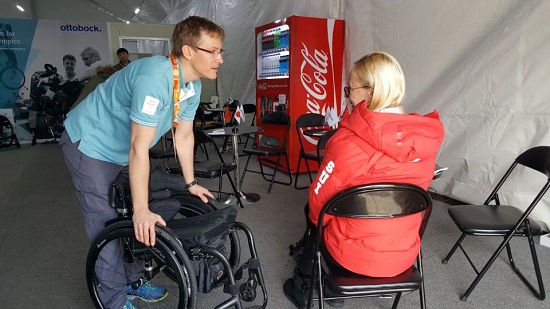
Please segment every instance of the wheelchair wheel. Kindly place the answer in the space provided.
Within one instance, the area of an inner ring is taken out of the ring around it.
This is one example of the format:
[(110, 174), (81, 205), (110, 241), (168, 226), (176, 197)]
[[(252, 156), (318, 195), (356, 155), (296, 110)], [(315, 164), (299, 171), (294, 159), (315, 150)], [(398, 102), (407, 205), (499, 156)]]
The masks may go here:
[[(218, 209), (217, 207), (208, 203), (205, 203), (197, 197), (193, 195), (177, 195), (172, 198), (176, 199), (181, 203), (181, 207), (178, 215), (185, 217), (190, 217), (208, 213)], [(236, 229), (232, 229), (229, 233), (229, 239), (230, 241), (226, 248), (226, 250), (229, 254), (228, 260), (233, 270), (236, 271), (239, 266), (241, 252), (239, 236)]]
[[(169, 308), (194, 309), (196, 302), (197, 289), (196, 276), (191, 262), (186, 252), (175, 236), (171, 235), (169, 230), (158, 227), (156, 233), (157, 237), (155, 247), (146, 246), (136, 240), (134, 235), (133, 224), (129, 219), (110, 224), (97, 238), (92, 245), (87, 258), (86, 275), (89, 292), (96, 307), (101, 309), (112, 308), (121, 308), (126, 298), (126, 290), (129, 286), (135, 289), (147, 282), (159, 287), (165, 287), (168, 293), (165, 298), (157, 302), (147, 301), (147, 308)], [(138, 307), (143, 307), (145, 303), (141, 300), (136, 299), (132, 302)]]

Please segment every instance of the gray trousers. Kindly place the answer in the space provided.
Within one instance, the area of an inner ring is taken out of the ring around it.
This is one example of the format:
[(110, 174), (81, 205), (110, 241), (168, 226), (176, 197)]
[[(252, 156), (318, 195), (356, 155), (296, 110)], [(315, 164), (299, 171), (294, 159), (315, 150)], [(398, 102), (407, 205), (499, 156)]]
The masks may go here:
[[(86, 233), (90, 242), (94, 241), (100, 232), (105, 229), (106, 222), (117, 217), (117, 211), (109, 205), (109, 193), (111, 184), (120, 172), (128, 172), (128, 167), (115, 164), (95, 159), (87, 156), (78, 150), (79, 141), (73, 144), (65, 131), (58, 142), (62, 147), (65, 162), (71, 174), (80, 207), (84, 217)], [(122, 251), (119, 245), (113, 242), (105, 246), (100, 255), (96, 267), (96, 273), (105, 288), (100, 294), (100, 299), (110, 308), (122, 308), (126, 299), (125, 289), (128, 283), (128, 271), (123, 260)]]

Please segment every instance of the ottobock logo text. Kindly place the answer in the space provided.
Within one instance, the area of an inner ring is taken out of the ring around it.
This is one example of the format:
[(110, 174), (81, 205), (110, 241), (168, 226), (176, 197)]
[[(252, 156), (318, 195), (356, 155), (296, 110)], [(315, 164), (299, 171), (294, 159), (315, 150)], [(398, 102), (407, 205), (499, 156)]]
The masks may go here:
[(60, 30), (63, 31), (85, 32), (99, 32), (103, 31), (96, 25), (88, 26), (83, 26), (79, 24), (75, 25), (68, 24), (60, 26)]
[(317, 195), (322, 186), (327, 180), (330, 176), (334, 169), (335, 165), (333, 161), (331, 160), (326, 166), (324, 170), (322, 171), (315, 189), (314, 191)]

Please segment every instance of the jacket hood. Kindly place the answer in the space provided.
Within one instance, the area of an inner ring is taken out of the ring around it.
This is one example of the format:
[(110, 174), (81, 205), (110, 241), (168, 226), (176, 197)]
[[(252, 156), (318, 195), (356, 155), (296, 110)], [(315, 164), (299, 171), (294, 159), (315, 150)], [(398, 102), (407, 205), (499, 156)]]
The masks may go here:
[(424, 116), (417, 114), (403, 114), (376, 112), (368, 110), (366, 103), (360, 103), (353, 110), (349, 117), (342, 121), (341, 126), (350, 130), (356, 134), (360, 139), (372, 147), (382, 152), (398, 162), (415, 162), (429, 157), (433, 157), (433, 149), (438, 149), (443, 142), (444, 134), (444, 128), (437, 111), (434, 111)]

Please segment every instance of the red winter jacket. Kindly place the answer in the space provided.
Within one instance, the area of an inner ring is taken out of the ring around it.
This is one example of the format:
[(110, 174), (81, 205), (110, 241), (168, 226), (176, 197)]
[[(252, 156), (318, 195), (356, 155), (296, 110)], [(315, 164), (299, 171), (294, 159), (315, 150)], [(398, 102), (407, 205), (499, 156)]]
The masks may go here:
[[(433, 177), (436, 156), (444, 137), (444, 128), (436, 111), (426, 115), (374, 112), (367, 109), (366, 103), (361, 103), (355, 107), (350, 116), (342, 121), (338, 130), (328, 142), (325, 155), (317, 177), (310, 187), (309, 195), (310, 219), (316, 224), (322, 207), (331, 197), (347, 188), (358, 185), (381, 182), (393, 182), (414, 184), (427, 189)], [(361, 274), (374, 277), (391, 277), (403, 272), (413, 264), (420, 248), (419, 230), (421, 214), (390, 219), (355, 219), (325, 216), (325, 242), (328, 250), (336, 261), (349, 270)]]

